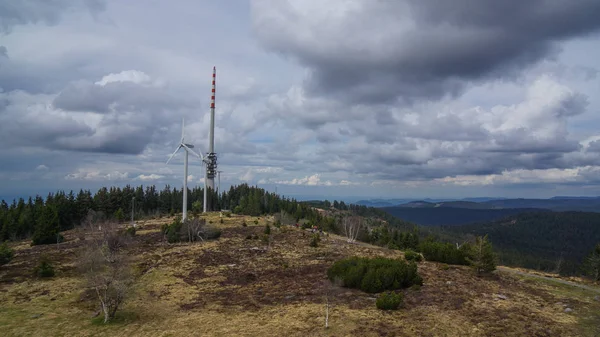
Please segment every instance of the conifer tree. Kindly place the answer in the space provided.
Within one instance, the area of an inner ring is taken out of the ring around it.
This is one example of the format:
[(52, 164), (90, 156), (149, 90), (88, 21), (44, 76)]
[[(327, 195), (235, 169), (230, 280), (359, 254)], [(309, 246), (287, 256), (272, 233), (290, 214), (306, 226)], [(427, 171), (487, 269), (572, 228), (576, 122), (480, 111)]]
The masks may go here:
[(594, 250), (587, 257), (584, 261), (583, 268), (586, 274), (592, 277), (594, 281), (600, 281), (600, 243), (595, 246)]
[(472, 245), (467, 253), (467, 257), (466, 258), (470, 265), (475, 269), (478, 274), (488, 273), (494, 271), (496, 268), (496, 256), (493, 251), (491, 242), (488, 241), (487, 235), (482, 237), (480, 236), (476, 237), (476, 242)]

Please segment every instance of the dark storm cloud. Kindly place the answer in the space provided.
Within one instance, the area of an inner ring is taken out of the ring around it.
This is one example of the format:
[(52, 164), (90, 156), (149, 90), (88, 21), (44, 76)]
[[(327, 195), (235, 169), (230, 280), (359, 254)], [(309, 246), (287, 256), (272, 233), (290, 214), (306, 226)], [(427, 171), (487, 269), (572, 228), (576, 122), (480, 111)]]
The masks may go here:
[(600, 153), (600, 140), (595, 140), (597, 141), (590, 142), (589, 146), (587, 149), (588, 152), (596, 152)]
[[(15, 146), (38, 147), (55, 150), (67, 150), (83, 152), (118, 154), (141, 154), (147, 145), (155, 142), (162, 143), (167, 142), (165, 128), (172, 125), (172, 113), (182, 114), (197, 108), (198, 104), (185, 97), (174, 94), (165, 86), (157, 87), (146, 74), (134, 71), (126, 71), (119, 74), (112, 74), (106, 77), (117, 81), (100, 84), (83, 81), (70, 84), (57, 95), (35, 95), (19, 91), (0, 93), (0, 102), (5, 102), (3, 112), (0, 116), (0, 139), (5, 144), (11, 144)], [(142, 83), (131, 82), (131, 78), (138, 80), (142, 79)], [(46, 104), (49, 100), (54, 104)]]
[[(447, 95), (458, 95), (466, 82), (492, 77), (513, 76), (526, 67), (552, 54), (558, 50), (557, 42), (571, 37), (584, 35), (600, 29), (600, 0), (539, 0), (525, 1), (515, 0), (405, 1), (379, 1), (365, 0), (352, 3), (359, 5), (352, 7), (350, 3), (336, 2), (320, 4), (323, 10), (318, 10), (307, 3), (297, 3), (293, 7), (286, 1), (256, 0), (253, 9), (254, 27), (261, 42), (269, 49), (291, 56), (311, 69), (312, 73), (305, 86), (311, 95), (330, 95), (350, 102), (377, 103), (399, 99), (409, 101), (422, 98), (437, 98)], [(321, 20), (327, 17), (327, 25)]]
[(9, 0), (0, 0), (0, 33), (10, 33), (14, 26), (42, 22), (48, 25), (54, 25), (58, 23), (63, 15), (68, 11), (85, 9), (94, 15), (105, 10), (105, 0)]

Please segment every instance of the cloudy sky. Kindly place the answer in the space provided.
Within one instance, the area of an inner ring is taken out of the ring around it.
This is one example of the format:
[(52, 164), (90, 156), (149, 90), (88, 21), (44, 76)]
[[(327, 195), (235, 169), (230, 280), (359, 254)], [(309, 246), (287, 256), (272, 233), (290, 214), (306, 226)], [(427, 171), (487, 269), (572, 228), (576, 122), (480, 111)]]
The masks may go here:
[[(290, 195), (390, 197), (454, 197), (477, 196), (548, 197), (555, 195), (600, 195), (600, 2), (596, 0), (455, 0), (230, 0), (226, 1), (92, 0), (0, 0), (0, 196), (27, 195), (55, 190), (131, 184), (182, 186), (183, 169), (181, 153), (168, 165), (164, 164), (180, 138), (182, 117), (186, 122), (186, 141), (207, 152), (211, 71), (217, 66), (216, 144), (222, 187), (246, 182)], [(189, 179), (192, 186), (201, 185), (203, 173), (200, 163), (192, 160)]]

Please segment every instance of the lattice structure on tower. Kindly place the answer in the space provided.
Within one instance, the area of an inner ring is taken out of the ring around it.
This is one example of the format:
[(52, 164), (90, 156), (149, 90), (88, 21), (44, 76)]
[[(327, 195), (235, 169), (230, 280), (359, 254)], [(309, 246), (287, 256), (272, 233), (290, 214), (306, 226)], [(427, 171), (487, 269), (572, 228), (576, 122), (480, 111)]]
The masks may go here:
[(214, 153), (208, 153), (207, 156), (208, 162), (206, 165), (207, 174), (207, 178), (212, 179), (216, 178), (217, 172), (217, 154), (213, 152)]

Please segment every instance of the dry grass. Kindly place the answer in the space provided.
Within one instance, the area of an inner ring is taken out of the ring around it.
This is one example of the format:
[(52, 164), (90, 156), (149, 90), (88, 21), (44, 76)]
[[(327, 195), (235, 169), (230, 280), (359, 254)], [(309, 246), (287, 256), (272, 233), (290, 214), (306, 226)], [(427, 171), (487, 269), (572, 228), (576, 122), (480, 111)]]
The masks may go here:
[[(223, 233), (219, 241), (191, 244), (168, 244), (163, 241), (159, 230), (162, 223), (172, 219), (151, 220), (143, 223), (129, 252), (134, 258), (138, 275), (136, 289), (123, 309), (120, 320), (107, 325), (98, 324), (90, 317), (97, 309), (92, 296), (81, 288), (82, 281), (74, 270), (76, 252), (84, 243), (73, 233), (66, 233), (66, 242), (57, 250), (56, 246), (29, 247), (27, 243), (17, 244), (15, 260), (0, 271), (0, 328), (4, 336), (50, 335), (81, 336), (199, 336), (443, 336), (594, 336), (599, 321), (600, 303), (585, 291), (547, 281), (502, 274), (484, 278), (476, 277), (468, 268), (451, 266), (446, 269), (436, 263), (422, 262), (419, 267), (426, 284), (419, 290), (405, 290), (405, 307), (395, 312), (383, 312), (376, 309), (372, 295), (331, 285), (326, 278), (326, 271), (333, 261), (349, 255), (401, 257), (403, 253), (366, 245), (347, 244), (342, 238), (332, 235), (323, 239), (317, 248), (309, 247), (310, 234), (300, 229), (285, 227), (280, 230), (273, 228), (271, 246), (261, 240), (245, 239), (249, 235), (262, 235), (266, 218), (224, 217), (221, 225), (218, 213), (207, 218), (221, 228)], [(58, 264), (58, 276), (49, 280), (32, 279), (30, 271), (40, 253), (49, 254)], [(329, 329), (324, 328), (325, 296), (328, 292), (330, 301)], [(564, 313), (563, 303), (573, 309), (573, 313)], [(248, 227), (240, 226), (245, 219)]]

